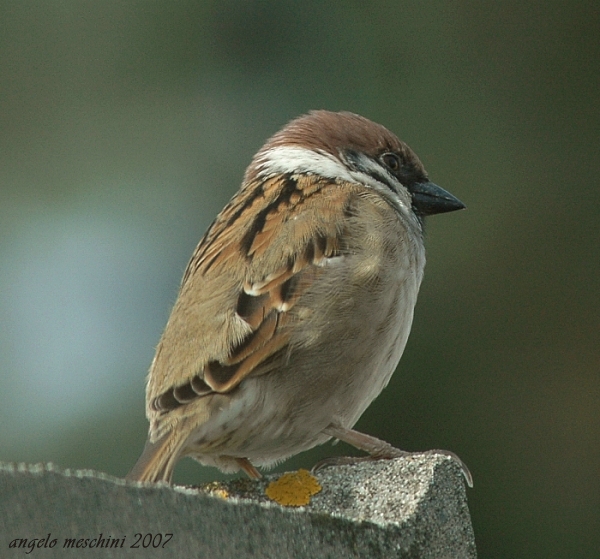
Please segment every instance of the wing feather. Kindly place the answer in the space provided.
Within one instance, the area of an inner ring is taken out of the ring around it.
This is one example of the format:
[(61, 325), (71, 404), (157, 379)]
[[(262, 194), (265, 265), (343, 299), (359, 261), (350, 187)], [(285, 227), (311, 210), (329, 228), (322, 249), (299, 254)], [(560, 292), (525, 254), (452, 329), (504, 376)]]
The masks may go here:
[[(302, 296), (324, 270), (323, 260), (339, 255), (342, 249), (344, 224), (351, 198), (358, 186), (309, 175), (285, 175), (243, 188), (222, 211), (200, 242), (185, 273), (179, 296), (158, 348), (149, 377), (147, 395), (149, 415), (154, 422), (160, 422), (174, 410), (185, 416), (187, 405), (214, 393), (228, 393), (249, 376), (271, 372), (290, 350), (291, 326), (298, 317), (297, 308)], [(163, 430), (156, 427), (156, 436)]]

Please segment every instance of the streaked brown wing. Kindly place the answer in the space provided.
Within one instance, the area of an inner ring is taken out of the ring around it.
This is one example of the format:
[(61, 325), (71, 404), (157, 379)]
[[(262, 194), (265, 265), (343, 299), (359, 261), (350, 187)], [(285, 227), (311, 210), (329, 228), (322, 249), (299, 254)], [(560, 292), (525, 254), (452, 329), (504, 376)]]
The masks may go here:
[[(198, 246), (185, 273), (180, 294), (158, 349), (150, 376), (148, 393), (150, 410), (161, 416), (209, 394), (230, 392), (248, 375), (268, 373), (275, 365), (275, 357), (289, 350), (291, 323), (298, 319), (297, 306), (303, 294), (324, 270), (324, 260), (340, 254), (345, 220), (348, 215), (351, 197), (358, 187), (308, 175), (286, 175), (250, 185), (235, 196), (219, 215)], [(177, 315), (191, 312), (190, 308), (199, 309), (187, 322)], [(182, 354), (191, 350), (197, 340), (196, 355)], [(210, 296), (216, 292), (216, 305), (211, 306)]]

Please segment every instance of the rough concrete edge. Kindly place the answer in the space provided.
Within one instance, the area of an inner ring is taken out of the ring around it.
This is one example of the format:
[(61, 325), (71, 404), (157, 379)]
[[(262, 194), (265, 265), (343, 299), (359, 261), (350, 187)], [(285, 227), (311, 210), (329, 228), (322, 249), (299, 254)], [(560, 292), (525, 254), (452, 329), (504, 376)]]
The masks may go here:
[[(327, 507), (335, 501), (325, 499), (316, 509), (311, 505), (304, 507), (286, 507), (266, 500), (264, 489), (267, 483), (283, 474), (270, 475), (260, 482), (245, 480), (233, 480), (232, 484), (239, 482), (251, 490), (241, 498), (231, 494), (224, 498), (200, 488), (159, 484), (132, 482), (101, 472), (88, 469), (62, 468), (54, 464), (0, 463), (0, 472), (35, 476), (41, 480), (46, 473), (81, 480), (99, 481), (132, 490), (138, 489), (154, 494), (161, 493), (165, 496), (179, 494), (185, 498), (200, 497), (200, 501), (207, 499), (234, 512), (232, 518), (247, 517), (248, 511), (271, 510), (262, 521), (269, 523), (275, 520), (270, 514), (287, 516), (290, 533), (296, 533), (299, 519), (304, 526), (313, 526), (315, 537), (335, 540), (345, 548), (344, 537), (356, 537), (360, 534), (388, 550), (388, 557), (390, 549), (408, 549), (408, 557), (417, 550), (428, 550), (427, 557), (452, 557), (457, 556), (476, 557), (474, 537), (466, 499), (466, 492), (457, 464), (441, 455), (423, 457), (415, 454), (411, 459), (404, 459), (330, 468), (319, 473), (322, 481), (329, 486), (330, 494), (336, 496), (346, 488), (355, 489), (357, 480), (363, 480), (368, 485), (365, 502), (356, 499), (358, 518), (346, 513), (355, 511), (355, 504), (340, 513)], [(388, 482), (385, 474), (391, 470), (404, 479), (416, 480), (420, 490), (409, 495), (418, 505), (413, 508), (405, 508), (401, 498), (396, 498), (394, 479)], [(375, 511), (377, 499), (382, 493), (384, 502), (392, 503), (395, 512), (399, 510), (396, 520), (382, 522), (365, 515)], [(449, 521), (456, 528), (449, 531), (444, 525), (438, 526), (439, 512), (445, 510), (457, 515)], [(439, 550), (456, 549), (457, 542), (461, 542), (461, 554), (439, 554)], [(449, 499), (446, 503), (442, 493), (449, 489)], [(380, 477), (374, 480), (368, 477), (373, 474)], [(328, 528), (323, 532), (326, 518)], [(358, 495), (352, 492), (353, 500)]]
[[(364, 519), (358, 520), (336, 511), (313, 510), (311, 505), (303, 506), (284, 506), (268, 499), (264, 493), (264, 489), (268, 483), (280, 477), (282, 473), (267, 474), (260, 480), (243, 480), (250, 482), (253, 489), (247, 496), (235, 496), (235, 488), (225, 500), (207, 488), (208, 484), (198, 486), (170, 485), (164, 482), (153, 483), (127, 480), (107, 473), (91, 469), (65, 468), (51, 462), (44, 463), (4, 462), (0, 461), (0, 472), (40, 475), (51, 473), (79, 479), (94, 479), (111, 483), (119, 486), (153, 490), (161, 489), (191, 496), (201, 495), (236, 505), (258, 505), (267, 509), (273, 508), (284, 512), (321, 514), (325, 513), (333, 517), (352, 522), (367, 522), (382, 527), (400, 524), (396, 521), (381, 522), (375, 519)], [(426, 497), (429, 489), (434, 485), (436, 476), (444, 463), (454, 464), (448, 456), (441, 455), (424, 455), (430, 463), (429, 481), (423, 489), (419, 499), (419, 503)], [(219, 486), (229, 489), (240, 480), (218, 482)], [(339, 466), (325, 471), (332, 471), (350, 468), (347, 466)], [(414, 457), (421, 456), (415, 453)], [(355, 468), (361, 466), (351, 466)]]

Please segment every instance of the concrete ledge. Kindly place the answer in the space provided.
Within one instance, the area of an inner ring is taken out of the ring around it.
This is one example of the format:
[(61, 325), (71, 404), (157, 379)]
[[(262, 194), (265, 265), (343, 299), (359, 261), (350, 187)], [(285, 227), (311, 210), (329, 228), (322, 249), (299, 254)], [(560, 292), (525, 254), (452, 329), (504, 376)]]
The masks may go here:
[[(238, 480), (224, 484), (212, 484), (205, 489), (136, 484), (88, 470), (61, 470), (51, 465), (0, 464), (0, 557), (88, 558), (155, 557), (243, 559), (247, 557), (283, 559), (288, 558), (475, 558), (476, 551), (463, 480), (459, 467), (451, 460), (441, 455), (414, 455), (407, 458), (327, 468), (316, 474), (322, 489), (307, 506), (298, 508), (282, 507), (269, 501), (264, 492), (268, 482), (280, 476), (274, 475), (260, 481)], [(25, 539), (29, 546), (34, 537), (36, 548), (10, 549), (11, 541)], [(73, 548), (63, 547), (68, 539), (73, 539)]]

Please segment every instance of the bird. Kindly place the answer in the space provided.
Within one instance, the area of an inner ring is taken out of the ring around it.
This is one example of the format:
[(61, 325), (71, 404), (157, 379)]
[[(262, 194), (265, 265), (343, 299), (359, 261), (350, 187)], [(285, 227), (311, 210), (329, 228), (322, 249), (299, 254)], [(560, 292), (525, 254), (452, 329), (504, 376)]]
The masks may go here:
[[(199, 242), (184, 273), (176, 301), (156, 349), (146, 382), (146, 413), (150, 427), (145, 448), (126, 479), (144, 482), (171, 482), (175, 464), (185, 456), (228, 473), (243, 471), (251, 478), (261, 478), (259, 467), (269, 468), (291, 456), (331, 440), (341, 440), (369, 454), (364, 459), (384, 459), (411, 454), (352, 427), (389, 382), (407, 343), (425, 263), (424, 220), (427, 216), (459, 210), (466, 206), (456, 197), (429, 180), (423, 164), (409, 146), (383, 126), (354, 113), (314, 110), (293, 120), (267, 140), (246, 169), (241, 187), (218, 215)], [(467, 466), (451, 451), (434, 450), (457, 460), (469, 485), (473, 481)], [(338, 464), (353, 460), (339, 456)]]

